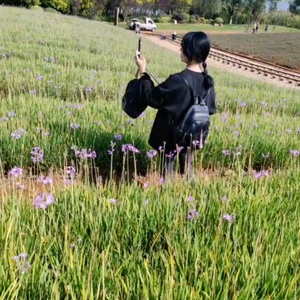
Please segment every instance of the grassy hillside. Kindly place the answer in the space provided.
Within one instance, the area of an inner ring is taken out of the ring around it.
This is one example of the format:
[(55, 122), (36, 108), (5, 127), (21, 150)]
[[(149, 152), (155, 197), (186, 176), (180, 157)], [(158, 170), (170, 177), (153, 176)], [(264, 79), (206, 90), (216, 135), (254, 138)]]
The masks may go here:
[[(299, 123), (300, 99), (298, 91), (285, 90), (209, 68), (216, 84), (218, 112), (212, 119), (211, 133), (206, 147), (197, 157), (198, 172), (195, 185), (190, 185), (179, 179), (173, 184), (160, 180), (154, 173), (158, 156), (152, 159), (147, 157), (147, 141), (155, 111), (148, 108), (144, 115), (133, 122), (122, 112), (120, 100), (127, 82), (133, 78), (136, 70), (133, 59), (138, 39), (133, 33), (101, 23), (42, 12), (0, 7), (1, 32), (0, 38), (0, 165), (2, 173), (0, 187), (0, 299), (82, 299), (216, 299), (290, 299), (299, 298), (299, 206)], [(183, 67), (176, 55), (144, 40), (142, 50), (149, 62), (149, 68), (162, 80)], [(141, 185), (111, 182), (103, 186), (100, 176), (93, 176), (96, 182), (90, 182), (90, 175), (111, 174), (122, 166), (126, 169), (132, 163), (141, 171), (147, 167), (150, 172)], [(137, 147), (141, 153), (127, 153), (123, 161), (122, 145), (131, 143)]]

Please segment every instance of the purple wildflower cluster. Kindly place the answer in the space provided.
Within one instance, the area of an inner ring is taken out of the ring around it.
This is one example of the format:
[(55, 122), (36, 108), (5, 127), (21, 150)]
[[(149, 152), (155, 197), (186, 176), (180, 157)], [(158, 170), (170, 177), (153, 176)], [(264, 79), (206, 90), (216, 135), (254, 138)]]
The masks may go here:
[(198, 212), (197, 213), (196, 209), (191, 209), (193, 210), (190, 210), (187, 216), (188, 221), (189, 220), (198, 218), (200, 216)]
[(52, 180), (49, 176), (45, 177), (44, 175), (40, 175), (42, 176), (38, 177), (37, 181), (40, 183), (44, 184), (45, 185), (52, 185)]
[(263, 177), (269, 177), (269, 172), (264, 170), (263, 170), (259, 172), (253, 171), (253, 176), (255, 179), (259, 179)]
[(222, 153), (223, 155), (228, 156), (232, 155), (233, 156), (237, 156), (241, 155), (242, 146), (240, 144), (240, 146), (231, 151), (229, 150), (223, 150)]
[(75, 182), (76, 175), (76, 171), (75, 167), (71, 166), (68, 166), (65, 172), (65, 173), (67, 176), (68, 177), (64, 179), (64, 183), (65, 185), (74, 184)]
[(232, 213), (234, 214), (229, 215), (231, 214), (225, 214), (223, 215), (223, 219), (231, 223), (236, 219), (236, 214)]
[(83, 149), (79, 150), (76, 146), (72, 146), (71, 148), (74, 152), (77, 157), (82, 158), (95, 158), (97, 157), (96, 152), (96, 151), (89, 149)]
[(227, 203), (228, 201), (227, 195), (225, 195), (220, 198), (222, 202), (223, 202)]
[(50, 57), (44, 57), (44, 60), (48, 62), (55, 63), (56, 63), (56, 59), (52, 56)]
[(50, 205), (56, 202), (52, 194), (43, 193), (41, 194), (40, 194), (35, 198), (34, 203), (35, 207), (38, 208), (45, 209)]
[(131, 144), (123, 144), (122, 147), (122, 152), (128, 152), (126, 151), (130, 152), (135, 153), (140, 153), (140, 150), (139, 150)]
[(25, 136), (26, 132), (25, 130), (21, 128), (21, 129), (16, 130), (16, 132), (11, 133), (11, 137), (15, 138), (16, 139), (20, 139), (24, 134)]
[(43, 159), (44, 155), (43, 150), (38, 147), (35, 147), (31, 152), (31, 158), (34, 163), (39, 163), (43, 161)]
[(19, 176), (23, 175), (23, 169), (15, 166), (9, 173), (12, 177), (18, 178)]
[(27, 253), (22, 253), (17, 256), (12, 257), (13, 260), (15, 260), (18, 266), (19, 270), (20, 273), (23, 274), (27, 272), (27, 271), (31, 269), (31, 267), (27, 260)]
[(300, 153), (298, 150), (290, 150), (290, 154), (295, 157), (297, 157)]
[(148, 158), (152, 158), (156, 156), (157, 155), (157, 151), (155, 150), (151, 150), (147, 152), (147, 154)]

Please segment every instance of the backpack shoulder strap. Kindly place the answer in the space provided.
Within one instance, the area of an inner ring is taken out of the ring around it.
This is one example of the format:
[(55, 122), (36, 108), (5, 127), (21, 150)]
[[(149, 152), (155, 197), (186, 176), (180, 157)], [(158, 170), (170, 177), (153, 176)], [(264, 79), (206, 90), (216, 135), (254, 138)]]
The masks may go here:
[(185, 79), (181, 74), (178, 74), (185, 83), (189, 89), (192, 97), (194, 100), (194, 92), (191, 86), (187, 80), (186, 81), (186, 77)]
[(195, 104), (199, 104), (206, 101), (204, 101), (204, 100), (209, 93), (211, 89), (210, 87), (205, 94), (204, 95), (204, 96), (198, 98), (198, 97), (195, 98), (194, 92), (191, 86), (187, 80), (180, 74), (178, 74), (182, 79), (188, 87), (190, 91), (192, 97)]

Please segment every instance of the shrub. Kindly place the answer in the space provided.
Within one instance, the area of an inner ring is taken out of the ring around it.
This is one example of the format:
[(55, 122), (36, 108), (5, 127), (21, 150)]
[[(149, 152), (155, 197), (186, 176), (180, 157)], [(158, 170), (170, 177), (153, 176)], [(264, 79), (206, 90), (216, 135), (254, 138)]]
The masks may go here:
[(61, 13), (56, 10), (50, 7), (46, 7), (48, 8), (45, 8), (45, 12), (57, 14), (59, 14)]
[(187, 22), (190, 18), (189, 14), (183, 13), (178, 13), (180, 14), (175, 14), (172, 16), (172, 20), (176, 20), (179, 23), (183, 23)]
[(191, 17), (190, 15), (189, 23), (192, 23), (193, 24), (198, 22), (194, 15), (192, 15)]
[(219, 25), (223, 24), (223, 19), (219, 17), (215, 19), (215, 23), (219, 24)]
[(298, 16), (294, 15), (289, 12), (274, 12), (265, 15), (265, 22), (269, 24), (275, 25), (284, 26), (292, 28), (296, 28), (300, 29), (300, 16)]
[(156, 23), (168, 23), (172, 21), (172, 19), (170, 17), (166, 16), (164, 17), (157, 17), (153, 18), (153, 21)]
[(210, 20), (206, 19), (203, 17), (201, 17), (199, 21), (200, 23), (205, 24), (210, 24), (211, 23)]
[(34, 10), (43, 11), (43, 8), (37, 5), (33, 5), (35, 6), (30, 6), (29, 9)]

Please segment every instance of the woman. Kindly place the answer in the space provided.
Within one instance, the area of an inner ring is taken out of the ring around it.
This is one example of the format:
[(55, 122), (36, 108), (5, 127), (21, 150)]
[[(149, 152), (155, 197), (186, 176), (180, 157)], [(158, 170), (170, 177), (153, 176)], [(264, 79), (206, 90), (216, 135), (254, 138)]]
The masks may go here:
[[(202, 32), (189, 32), (183, 38), (181, 44), (181, 61), (186, 64), (186, 68), (179, 73), (171, 75), (167, 80), (155, 87), (150, 77), (146, 72), (146, 60), (139, 57), (139, 53), (136, 54), (135, 59), (141, 78), (139, 79), (138, 92), (138, 99), (153, 108), (158, 110), (151, 132), (149, 140), (149, 145), (159, 152), (163, 148), (165, 155), (163, 161), (165, 168), (163, 174), (167, 173), (172, 174), (174, 165), (174, 159), (178, 153), (180, 166), (180, 173), (184, 175), (186, 163), (191, 177), (192, 173), (193, 155), (187, 155), (187, 146), (180, 150), (173, 139), (173, 128), (168, 120), (179, 120), (185, 114), (192, 104), (191, 94), (189, 88), (182, 78), (185, 78), (194, 91), (199, 95), (203, 95), (211, 88), (210, 96), (206, 102), (209, 109), (210, 116), (216, 112), (214, 84), (212, 77), (208, 75), (206, 62), (210, 49), (210, 41), (207, 35)], [(208, 132), (204, 138), (203, 145), (204, 145)]]

